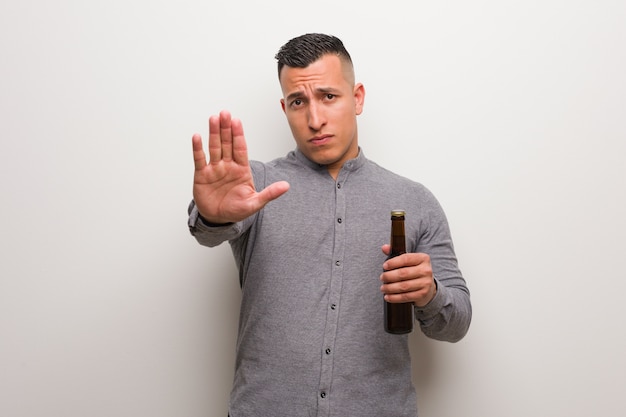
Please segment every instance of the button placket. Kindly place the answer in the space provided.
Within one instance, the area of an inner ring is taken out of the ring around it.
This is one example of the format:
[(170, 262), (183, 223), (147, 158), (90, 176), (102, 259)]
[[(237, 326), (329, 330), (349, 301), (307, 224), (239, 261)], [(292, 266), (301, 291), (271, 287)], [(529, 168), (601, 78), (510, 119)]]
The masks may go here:
[(347, 172), (342, 171), (335, 185), (334, 230), (334, 238), (332, 254), (332, 264), (331, 277), (328, 290), (328, 306), (325, 331), (321, 349), (321, 374), (318, 394), (320, 399), (318, 416), (330, 414), (328, 398), (330, 394), (329, 389), (332, 385), (333, 375), (334, 347), (338, 329), (339, 311), (338, 306), (341, 301), (341, 289), (343, 285), (343, 280), (345, 245), (345, 215), (346, 207), (344, 185)]

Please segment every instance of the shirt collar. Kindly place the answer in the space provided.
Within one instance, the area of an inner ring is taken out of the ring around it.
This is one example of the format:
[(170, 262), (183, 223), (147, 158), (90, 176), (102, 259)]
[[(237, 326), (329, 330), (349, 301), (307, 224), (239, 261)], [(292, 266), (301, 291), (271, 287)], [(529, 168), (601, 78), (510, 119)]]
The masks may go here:
[[(342, 167), (342, 170), (355, 171), (361, 167), (365, 163), (366, 159), (363, 150), (359, 146), (359, 152), (356, 158), (346, 161)], [(297, 160), (303, 164), (315, 170), (323, 170), (326, 168), (325, 165), (321, 165), (314, 162), (309, 159), (301, 152), (299, 148), (296, 148), (294, 152)]]

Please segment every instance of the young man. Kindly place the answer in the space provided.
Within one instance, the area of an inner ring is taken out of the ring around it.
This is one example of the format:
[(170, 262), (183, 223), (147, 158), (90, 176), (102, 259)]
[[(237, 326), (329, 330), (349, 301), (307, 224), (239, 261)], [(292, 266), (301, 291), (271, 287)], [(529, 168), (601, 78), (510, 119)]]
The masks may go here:
[[(286, 42), (276, 56), (283, 97), (280, 101), (296, 143), (296, 150), (267, 164), (249, 160), (241, 122), (225, 111), (209, 119), (208, 163), (199, 134), (192, 137), (195, 166), (193, 200), (189, 208), (189, 228), (200, 244), (212, 247), (229, 240), (239, 271), (242, 294), (234, 383), (229, 407), (230, 417), (367, 416), (417, 416), (416, 396), (412, 382), (407, 335), (390, 335), (383, 329), (383, 302), (413, 302), (419, 327), (430, 338), (453, 342), (465, 336), (471, 320), (471, 304), (468, 290), (457, 263), (445, 215), (434, 196), (422, 185), (397, 175), (367, 159), (358, 144), (357, 116), (362, 112), (365, 95), (363, 84), (356, 83), (351, 58), (339, 38), (321, 34), (306, 34)], [(406, 209), (407, 254), (387, 260), (391, 209)]]

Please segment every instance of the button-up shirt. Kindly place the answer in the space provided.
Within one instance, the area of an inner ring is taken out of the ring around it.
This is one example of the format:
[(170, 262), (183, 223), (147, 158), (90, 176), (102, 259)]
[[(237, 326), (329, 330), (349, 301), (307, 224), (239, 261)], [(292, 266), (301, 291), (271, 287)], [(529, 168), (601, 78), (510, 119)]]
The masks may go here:
[(438, 290), (434, 299), (426, 306), (414, 311), (419, 327), (428, 337), (449, 341), (458, 341), (466, 334), (471, 318), (471, 306), (468, 289), (459, 269), (445, 215), (435, 197), (422, 185), (383, 168), (366, 158), (361, 149), (358, 157), (345, 163), (335, 181), (325, 168), (307, 159), (298, 149), (269, 163), (250, 162), (256, 188), (261, 189), (276, 181), (285, 180), (290, 183), (289, 191), (252, 216), (240, 222), (223, 226), (207, 225), (200, 219), (193, 200), (189, 208), (189, 228), (200, 244), (214, 246), (229, 240), (237, 264), (242, 292), (234, 380), (229, 407), (230, 417), (298, 417), (321, 416), (348, 417), (417, 416), (415, 389), (412, 384), (408, 336), (387, 334), (383, 326), (383, 302), (380, 277), (385, 256), (380, 249), (390, 239), (390, 212), (394, 209), (406, 210), (407, 251), (429, 254)]

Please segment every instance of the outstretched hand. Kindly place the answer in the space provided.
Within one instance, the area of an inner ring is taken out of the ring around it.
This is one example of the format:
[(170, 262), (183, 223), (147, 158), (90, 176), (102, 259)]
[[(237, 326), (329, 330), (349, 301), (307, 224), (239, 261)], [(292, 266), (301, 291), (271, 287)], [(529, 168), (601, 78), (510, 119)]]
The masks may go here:
[(247, 148), (242, 125), (240, 120), (232, 118), (228, 111), (223, 111), (217, 116), (211, 116), (209, 120), (209, 162), (203, 149), (202, 139), (199, 134), (194, 134), (192, 138), (194, 163), (195, 167), (193, 190), (193, 197), (200, 215), (209, 222), (218, 224), (240, 221), (260, 210), (269, 202), (283, 195), (289, 188), (289, 184), (285, 181), (276, 182), (257, 192), (254, 186), (253, 179), (249, 164)]

